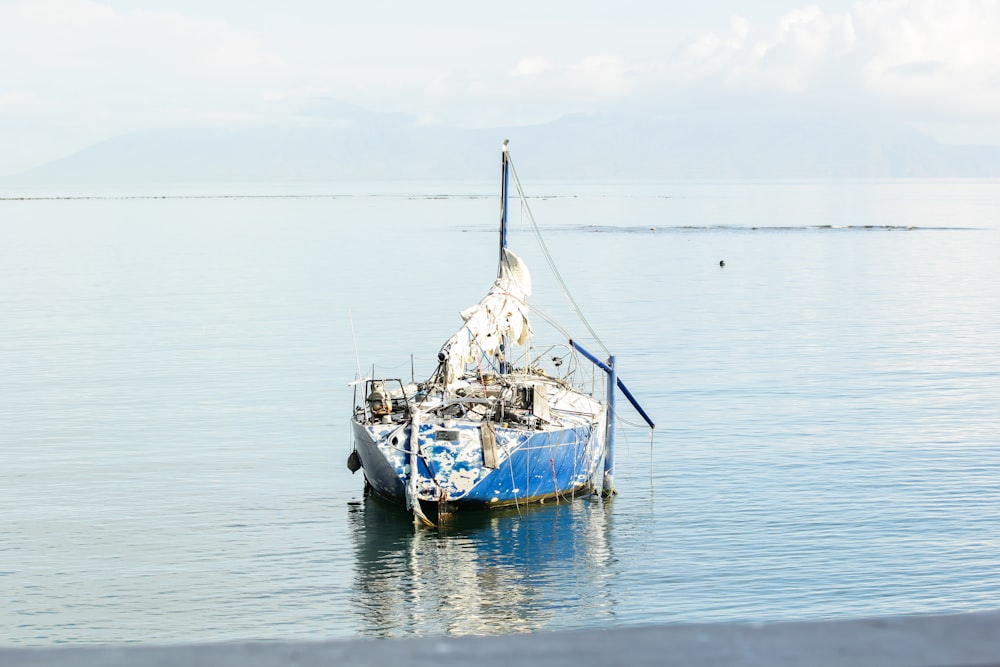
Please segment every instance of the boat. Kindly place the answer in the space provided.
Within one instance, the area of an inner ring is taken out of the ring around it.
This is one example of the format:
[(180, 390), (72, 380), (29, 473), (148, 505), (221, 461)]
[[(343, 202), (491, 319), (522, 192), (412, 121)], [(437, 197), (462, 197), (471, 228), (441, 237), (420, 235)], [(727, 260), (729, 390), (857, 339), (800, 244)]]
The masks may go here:
[[(347, 462), (352, 472), (363, 470), (367, 491), (406, 508), (420, 524), (437, 525), (458, 511), (491, 509), (565, 500), (584, 494), (614, 496), (614, 460), (616, 397), (620, 391), (652, 429), (656, 426), (616, 373), (614, 355), (601, 359), (573, 338), (542, 347), (535, 344), (528, 300), (532, 291), (531, 275), (523, 260), (508, 247), (508, 198), (512, 178), (525, 208), (526, 201), (505, 140), (502, 147), (499, 257), (497, 277), (483, 300), (461, 312), (462, 326), (439, 349), (436, 368), (425, 382), (386, 377), (362, 377), (359, 366), (351, 423), (353, 447)], [(542, 241), (544, 257), (551, 257)]]

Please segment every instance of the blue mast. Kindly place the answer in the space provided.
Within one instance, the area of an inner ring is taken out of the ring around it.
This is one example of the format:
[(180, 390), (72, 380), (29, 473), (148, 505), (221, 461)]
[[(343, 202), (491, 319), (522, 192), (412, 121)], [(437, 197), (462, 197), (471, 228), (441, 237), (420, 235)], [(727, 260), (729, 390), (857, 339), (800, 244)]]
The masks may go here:
[[(507, 148), (509, 140), (504, 139), (502, 146), (501, 217), (499, 262), (498, 271), (498, 278), (502, 271), (502, 267), (505, 260), (504, 253), (507, 246), (507, 223), (508, 201), (509, 163), (509, 157)], [(508, 336), (503, 336), (501, 347), (501, 354), (499, 368), (501, 374), (507, 373), (509, 369), (506, 357), (509, 345)]]
[(501, 266), (504, 260), (503, 252), (507, 245), (507, 222), (508, 200), (509, 160), (507, 147), (510, 140), (504, 140), (502, 147), (502, 170), (501, 175), (502, 179), (501, 202), (500, 254), (499, 258)]

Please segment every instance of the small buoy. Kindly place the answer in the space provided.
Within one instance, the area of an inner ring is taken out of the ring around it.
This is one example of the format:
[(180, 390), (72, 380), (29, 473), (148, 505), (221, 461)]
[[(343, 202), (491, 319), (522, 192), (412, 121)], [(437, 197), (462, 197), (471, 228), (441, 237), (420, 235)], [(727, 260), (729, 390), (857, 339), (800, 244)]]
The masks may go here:
[(724, 260), (720, 260), (719, 265), (720, 267), (724, 267), (725, 266), (725, 262)]

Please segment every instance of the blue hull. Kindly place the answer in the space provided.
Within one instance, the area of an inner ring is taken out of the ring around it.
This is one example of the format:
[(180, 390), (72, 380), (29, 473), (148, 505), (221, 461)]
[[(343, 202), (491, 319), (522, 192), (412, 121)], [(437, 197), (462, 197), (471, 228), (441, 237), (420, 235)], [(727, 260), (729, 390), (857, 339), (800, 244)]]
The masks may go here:
[[(452, 509), (502, 507), (571, 495), (593, 489), (604, 453), (603, 425), (598, 421), (585, 426), (533, 431), (496, 427), (497, 455), (494, 469), (484, 466), (481, 425), (469, 423), (451, 424), (447, 427), (439, 424), (421, 424), (418, 442), (416, 496), (424, 503), (445, 503)], [(373, 425), (354, 421), (353, 425), (355, 446), (361, 459), (366, 479), (376, 493), (394, 502), (405, 504), (407, 487), (410, 482), (410, 459), (411, 425)], [(455, 440), (442, 440), (438, 434), (442, 431), (449, 435), (460, 434)]]

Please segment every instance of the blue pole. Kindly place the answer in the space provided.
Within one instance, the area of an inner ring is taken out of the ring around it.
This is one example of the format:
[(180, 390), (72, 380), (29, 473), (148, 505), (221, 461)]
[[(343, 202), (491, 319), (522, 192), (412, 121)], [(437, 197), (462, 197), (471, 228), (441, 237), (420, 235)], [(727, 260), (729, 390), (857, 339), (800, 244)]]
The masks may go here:
[[(502, 147), (502, 179), (500, 244), (498, 278), (501, 272), (504, 259), (504, 252), (507, 247), (508, 210), (509, 157), (507, 148), (509, 140), (504, 140)], [(507, 336), (503, 336), (501, 347), (501, 354), (499, 366), (500, 375), (507, 374), (509, 366), (506, 359), (509, 349), (510, 342)]]
[(503, 260), (503, 250), (507, 247), (508, 207), (508, 191), (509, 171), (508, 140), (504, 140), (502, 147), (502, 180), (501, 203), (500, 255), (500, 260), (501, 264)]
[(617, 384), (618, 387), (640, 415), (644, 419), (651, 429), (656, 427), (651, 418), (645, 411), (634, 397), (631, 392), (621, 379), (618, 377)]
[(615, 443), (616, 431), (615, 427), (616, 413), (616, 395), (617, 375), (615, 367), (615, 358), (612, 354), (608, 359), (607, 412), (607, 430), (602, 495), (607, 498), (617, 493), (614, 487)]
[[(656, 425), (634, 397), (623, 381), (619, 378), (617, 381), (617, 386), (637, 411), (652, 429)], [(599, 368), (607, 373), (611, 373), (610, 367), (574, 340), (570, 340), (570, 345), (582, 354)]]

